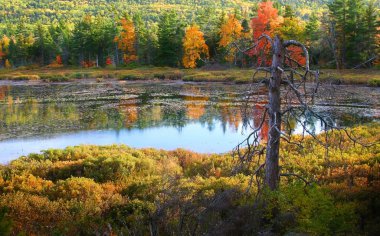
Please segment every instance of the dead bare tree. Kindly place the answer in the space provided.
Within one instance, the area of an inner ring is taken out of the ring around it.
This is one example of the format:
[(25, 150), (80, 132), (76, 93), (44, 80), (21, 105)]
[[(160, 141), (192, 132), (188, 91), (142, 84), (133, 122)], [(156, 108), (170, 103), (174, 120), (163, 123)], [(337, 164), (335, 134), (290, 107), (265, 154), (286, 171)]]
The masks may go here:
[[(347, 130), (335, 124), (334, 120), (330, 117), (316, 111), (314, 105), (316, 96), (321, 85), (319, 78), (319, 71), (314, 71), (310, 69), (309, 60), (309, 54), (307, 48), (300, 42), (293, 40), (284, 41), (278, 36), (272, 38), (264, 34), (250, 48), (243, 50), (236, 44), (235, 45), (241, 52), (245, 52), (249, 50), (256, 50), (256, 55), (260, 62), (255, 68), (253, 79), (254, 82), (259, 72), (266, 74), (265, 78), (258, 83), (252, 85), (246, 99), (246, 105), (244, 109), (245, 119), (247, 123), (253, 130), (244, 141), (237, 146), (234, 150), (240, 160), (240, 167), (250, 165), (253, 161), (257, 167), (254, 171), (251, 181), (251, 184), (256, 177), (256, 182), (258, 189), (263, 185), (272, 190), (276, 190), (279, 185), (280, 176), (292, 177), (296, 177), (308, 183), (306, 179), (295, 173), (281, 173), (279, 164), (280, 156), (280, 144), (282, 140), (294, 145), (301, 147), (306, 136), (311, 136), (321, 145), (326, 148), (326, 159), (328, 155), (329, 140), (328, 133), (336, 130), (345, 135), (354, 142), (358, 144), (358, 139)], [(253, 104), (263, 104), (263, 101), (258, 101), (257, 91), (264, 87), (267, 91), (267, 100), (262, 113), (261, 121), (257, 125), (249, 123), (252, 113), (246, 108)], [(292, 120), (301, 125), (302, 129), (302, 139), (297, 141), (292, 140), (291, 129), (286, 129)], [(310, 119), (318, 119), (321, 123), (324, 130), (323, 140), (313, 132), (312, 128), (308, 127)], [(302, 64), (293, 57), (293, 52), (294, 48), (300, 48), (306, 61)], [(265, 144), (260, 138), (260, 132), (266, 122), (268, 123), (267, 140)], [(270, 66), (263, 66), (268, 56), (272, 58)], [(265, 41), (264, 45), (261, 41)]]

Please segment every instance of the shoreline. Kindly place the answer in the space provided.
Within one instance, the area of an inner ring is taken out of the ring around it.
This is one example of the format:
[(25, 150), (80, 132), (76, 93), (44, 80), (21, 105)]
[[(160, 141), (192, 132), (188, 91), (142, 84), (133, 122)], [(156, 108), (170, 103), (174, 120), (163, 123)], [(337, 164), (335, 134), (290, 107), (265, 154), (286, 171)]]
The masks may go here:
[[(93, 80), (99, 82), (110, 80), (133, 81), (171, 81), (192, 82), (196, 83), (203, 82), (219, 82), (235, 84), (248, 84), (254, 82), (258, 82), (267, 76), (261, 72), (257, 74), (256, 78), (252, 81), (253, 69), (226, 69), (216, 70), (194, 69), (183, 69), (164, 67), (141, 67), (136, 69), (114, 68), (50, 68), (24, 69), (0, 70), (0, 81), (10, 80), (11, 81), (38, 81), (50, 83), (89, 80)], [(321, 69), (320, 82), (335, 85), (359, 85), (375, 87), (380, 87), (380, 70), (373, 69), (369, 70), (343, 70), (341, 71), (329, 69)]]

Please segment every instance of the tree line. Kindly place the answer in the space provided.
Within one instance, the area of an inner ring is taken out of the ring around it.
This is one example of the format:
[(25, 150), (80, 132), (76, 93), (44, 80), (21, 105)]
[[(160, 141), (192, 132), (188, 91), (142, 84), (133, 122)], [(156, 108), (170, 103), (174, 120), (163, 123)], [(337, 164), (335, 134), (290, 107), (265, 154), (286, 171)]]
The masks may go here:
[[(71, 65), (89, 67), (150, 65), (193, 68), (213, 64), (221, 64), (248, 67), (260, 56), (252, 50), (243, 52), (238, 49), (247, 47), (264, 33), (270, 36), (279, 35), (284, 39), (295, 39), (307, 45), (311, 55), (311, 63), (315, 66), (333, 68), (352, 68), (360, 64), (372, 66), (380, 61), (377, 57), (379, 50), (379, 8), (375, 0), (333, 0), (323, 9), (302, 17), (297, 9), (289, 5), (283, 6), (278, 2), (264, 1), (249, 10), (243, 9), (226, 12), (215, 12), (210, 8), (206, 8), (190, 19), (174, 10), (165, 11), (155, 20), (147, 19), (142, 12), (131, 13), (114, 10), (112, 14), (87, 14), (79, 20), (56, 20), (47, 24), (41, 21), (31, 25), (21, 18), (15, 26), (4, 29), (0, 33), (0, 68), (13, 68), (23, 66), (43, 66), (58, 67)], [(301, 65), (304, 59), (301, 51), (293, 47), (293, 55)]]

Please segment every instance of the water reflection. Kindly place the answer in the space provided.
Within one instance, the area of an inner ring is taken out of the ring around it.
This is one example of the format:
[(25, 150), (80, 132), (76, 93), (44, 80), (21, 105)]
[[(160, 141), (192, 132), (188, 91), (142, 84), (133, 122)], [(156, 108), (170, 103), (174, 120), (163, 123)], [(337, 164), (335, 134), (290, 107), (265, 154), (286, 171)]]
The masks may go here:
[[(12, 85), (0, 85), (0, 162), (10, 160), (19, 156), (49, 148), (63, 148), (68, 145), (89, 144), (105, 144), (122, 143), (137, 147), (151, 147), (171, 149), (182, 147), (201, 152), (223, 152), (231, 150), (234, 146), (244, 139), (251, 129), (261, 124), (265, 103), (253, 106), (249, 120), (252, 126), (243, 128), (242, 94), (246, 89), (244, 85), (201, 84), (159, 83), (154, 84), (142, 83), (123, 83), (114, 81), (103, 83), (63, 84)], [(288, 119), (283, 129), (296, 133), (300, 133), (303, 125), (307, 126), (312, 132), (317, 133), (324, 129), (316, 119), (312, 119), (305, 114), (299, 116), (298, 121), (294, 119)], [(358, 115), (358, 119), (354, 118), (344, 110), (334, 109), (337, 114), (334, 122), (356, 122), (364, 117)], [(264, 120), (260, 134), (260, 140), (267, 141), (268, 121)]]

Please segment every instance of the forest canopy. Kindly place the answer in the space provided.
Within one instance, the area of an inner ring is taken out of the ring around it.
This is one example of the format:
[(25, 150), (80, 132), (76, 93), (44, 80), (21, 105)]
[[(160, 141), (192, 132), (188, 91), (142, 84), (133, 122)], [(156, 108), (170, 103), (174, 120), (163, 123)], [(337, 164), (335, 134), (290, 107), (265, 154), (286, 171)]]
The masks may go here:
[[(0, 9), (0, 68), (13, 68), (21, 66), (41, 66), (58, 67), (69, 65), (86, 67), (138, 65), (154, 65), (191, 68), (202, 66), (206, 63), (214, 63), (245, 67), (253, 66), (254, 53), (250, 52), (243, 53), (236, 50), (235, 43), (245, 46), (253, 43), (261, 33), (281, 35), (285, 39), (295, 39), (307, 45), (311, 54), (311, 61), (314, 66), (329, 68), (352, 68), (358, 65), (369, 66), (378, 65), (379, 39), (379, 3), (374, 0), (286, 1), (213, 1), (209, 0), (197, 1), (178, 0), (174, 1), (78, 1), (33, 1), (23, 0), (13, 1), (5, 0)], [(185, 31), (190, 27), (196, 27), (197, 31)], [(199, 47), (188, 46), (190, 41)], [(194, 36), (195, 33), (203, 37)]]

